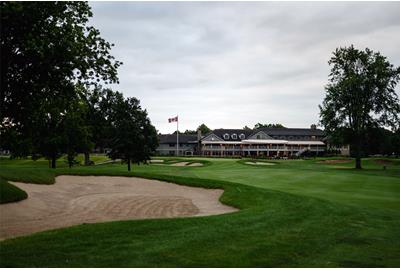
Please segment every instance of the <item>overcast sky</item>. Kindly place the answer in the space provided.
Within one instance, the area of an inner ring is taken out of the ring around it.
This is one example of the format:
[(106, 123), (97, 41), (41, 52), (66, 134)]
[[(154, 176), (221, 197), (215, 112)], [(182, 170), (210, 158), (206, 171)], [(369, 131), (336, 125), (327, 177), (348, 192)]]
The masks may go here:
[(178, 114), (180, 130), (194, 129), (203, 122), (211, 128), (241, 128), (247, 125), (252, 128), (256, 123), (281, 123), (288, 127), (308, 127), (319, 120), (318, 105), (322, 102), (329, 72), (328, 61), (336, 47), (353, 45), (361, 49), (368, 47), (383, 54), (396, 66), (400, 66), (400, 2), (307, 3), (297, 2), (90, 2), (94, 15), (91, 23), (100, 30), (102, 37), (115, 45), (111, 54), (124, 63), (119, 70), (120, 84), (111, 86), (115, 90), (123, 92), (125, 96), (134, 96), (141, 100), (142, 107), (146, 109), (153, 124), (161, 133), (172, 133), (177, 127), (173, 124), (168, 124), (167, 119)]

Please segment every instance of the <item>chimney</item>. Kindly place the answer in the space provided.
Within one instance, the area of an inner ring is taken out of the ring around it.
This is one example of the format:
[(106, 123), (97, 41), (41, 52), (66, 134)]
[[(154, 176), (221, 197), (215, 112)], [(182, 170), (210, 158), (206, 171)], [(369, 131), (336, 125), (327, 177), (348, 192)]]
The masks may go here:
[(312, 124), (310, 128), (314, 130), (318, 127), (314, 124)]

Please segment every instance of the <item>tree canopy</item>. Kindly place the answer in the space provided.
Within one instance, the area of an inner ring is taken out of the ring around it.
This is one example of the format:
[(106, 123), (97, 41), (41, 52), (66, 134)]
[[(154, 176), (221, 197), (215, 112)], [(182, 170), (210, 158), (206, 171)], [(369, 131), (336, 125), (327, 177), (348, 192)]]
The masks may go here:
[(45, 157), (51, 161), (51, 167), (55, 168), (56, 159), (63, 154), (67, 154), (67, 160), (70, 166), (74, 165), (77, 152), (85, 152), (85, 163), (89, 165), (89, 152), (94, 147), (111, 149), (109, 155), (113, 158), (120, 158), (129, 163), (146, 161), (157, 144), (155, 129), (151, 124), (146, 111), (142, 110), (136, 98), (124, 98), (121, 94), (110, 89), (102, 90), (102, 84), (118, 83), (117, 70), (122, 63), (114, 59), (111, 53), (112, 45), (101, 37), (99, 31), (88, 23), (92, 13), (87, 2), (1, 2), (1, 51), (2, 55), (1, 68), (0, 109), (0, 147), (11, 150), (13, 156)]
[(153, 153), (158, 145), (158, 141), (156, 129), (151, 124), (146, 111), (141, 109), (139, 101), (135, 98), (130, 98), (124, 99), (122, 93), (116, 92), (108, 91), (107, 95), (110, 108), (108, 118), (111, 124), (111, 140), (109, 146), (111, 150), (108, 154), (111, 159), (121, 159), (127, 163), (129, 172), (131, 169), (131, 162), (136, 163), (147, 162), (150, 158), (150, 154)]
[(198, 125), (200, 126), (196, 129), (199, 130), (200, 130), (203, 135), (208, 133), (211, 132), (211, 129), (203, 123), (204, 124)]
[(58, 126), (70, 106), (69, 102), (79, 98), (76, 91), (78, 85), (89, 88), (100, 83), (118, 83), (117, 70), (121, 63), (110, 54), (112, 44), (101, 38), (98, 30), (88, 24), (88, 19), (93, 15), (87, 2), (1, 2), (1, 50), (2, 54), (1, 71), (0, 105), (1, 131), (2, 137), (11, 132), (16, 139), (14, 144), (24, 144), (20, 146), (15, 145), (14, 150), (23, 150), (19, 153), (14, 151), (15, 155), (25, 155), (27, 151), (35, 151), (35, 142), (40, 140), (49, 143), (49, 148), (54, 148), (50, 144), (57, 145), (59, 140), (55, 138), (44, 141), (40, 138), (44, 134), (37, 132), (37, 127), (49, 128)]
[(254, 129), (265, 128), (286, 128), (281, 124), (277, 123), (275, 124), (265, 124), (257, 123), (256, 125), (255, 123)]
[(365, 141), (368, 129), (372, 127), (375, 128), (387, 126), (395, 130), (399, 127), (400, 104), (395, 89), (400, 77), (400, 67), (396, 68), (383, 56), (378, 52), (374, 52), (367, 48), (364, 51), (356, 49), (353, 45), (349, 47), (338, 48), (333, 52), (333, 56), (328, 62), (331, 67), (331, 72), (329, 76), (329, 82), (325, 87), (326, 95), (320, 108), (320, 124), (325, 127), (326, 133), (333, 138), (343, 137), (343, 143), (348, 143), (354, 146), (354, 151), (356, 158), (356, 168), (361, 168), (362, 145)]

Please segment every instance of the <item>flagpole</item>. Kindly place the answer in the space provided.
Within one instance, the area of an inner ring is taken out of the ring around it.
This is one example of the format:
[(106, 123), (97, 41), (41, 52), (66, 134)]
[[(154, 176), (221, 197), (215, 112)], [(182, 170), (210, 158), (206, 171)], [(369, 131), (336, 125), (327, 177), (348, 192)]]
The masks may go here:
[(176, 156), (180, 155), (179, 154), (179, 134), (178, 127), (179, 119), (177, 114), (177, 151)]

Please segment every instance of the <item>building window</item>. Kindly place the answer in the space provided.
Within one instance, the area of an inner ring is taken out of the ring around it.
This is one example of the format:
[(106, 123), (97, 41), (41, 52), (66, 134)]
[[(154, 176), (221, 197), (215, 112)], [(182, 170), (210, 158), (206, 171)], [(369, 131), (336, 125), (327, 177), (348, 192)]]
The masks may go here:
[(175, 147), (177, 145), (175, 144), (171, 144), (170, 142), (169, 147)]
[(237, 133), (236, 135), (235, 133), (231, 135), (232, 140), (233, 139), (237, 139)]
[(261, 139), (261, 135), (257, 135), (256, 138), (257, 139)]
[(225, 133), (223, 136), (225, 140), (228, 140), (229, 138), (229, 134)]
[(245, 135), (243, 133), (239, 135), (239, 138), (243, 140), (245, 137)]

